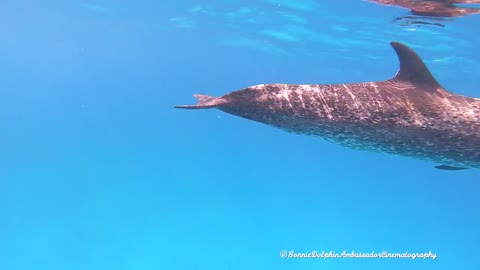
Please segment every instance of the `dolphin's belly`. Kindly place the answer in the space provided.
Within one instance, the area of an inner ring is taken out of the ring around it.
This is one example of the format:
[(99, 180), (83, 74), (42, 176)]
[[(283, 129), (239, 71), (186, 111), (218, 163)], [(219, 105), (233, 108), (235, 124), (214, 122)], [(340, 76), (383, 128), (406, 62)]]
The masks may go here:
[(466, 135), (455, 131), (455, 129), (437, 129), (426, 127), (399, 125), (390, 124), (386, 125), (380, 123), (364, 122), (358, 122), (354, 123), (342, 122), (307, 121), (295, 119), (286, 119), (271, 125), (289, 132), (304, 135), (319, 137), (332, 142), (354, 149), (381, 152), (402, 156), (406, 156), (419, 159), (428, 160), (442, 164), (457, 166), (480, 167), (480, 138), (479, 134), (470, 134)]
[(248, 113), (242, 117), (276, 127), (291, 133), (318, 137), (354, 149), (381, 152), (431, 161), (441, 164), (462, 167), (480, 167), (480, 133), (474, 132), (462, 126), (455, 128), (451, 122), (443, 122), (436, 120), (432, 120), (419, 123), (413, 120), (413, 117), (408, 115), (407, 111), (396, 111), (392, 113), (372, 113), (369, 118), (355, 118), (353, 114), (341, 119), (329, 119), (315, 113), (302, 112), (292, 114), (289, 110), (265, 111), (255, 110), (254, 113)]

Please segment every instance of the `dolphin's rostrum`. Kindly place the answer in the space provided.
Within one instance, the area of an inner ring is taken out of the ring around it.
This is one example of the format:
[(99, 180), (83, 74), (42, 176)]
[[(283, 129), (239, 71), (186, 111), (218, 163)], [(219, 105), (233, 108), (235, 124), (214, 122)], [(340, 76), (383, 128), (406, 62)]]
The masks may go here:
[(345, 84), (312, 84), (308, 85), (292, 84), (262, 84), (231, 92), (221, 97), (215, 97), (199, 94), (194, 95), (198, 100), (197, 105), (181, 105), (174, 108), (195, 109), (215, 108), (240, 117), (270, 125), (294, 133), (316, 136), (355, 149), (376, 151), (430, 161), (438, 164), (437, 168), (447, 170), (456, 170), (466, 168), (480, 168), (480, 99), (457, 95), (446, 90), (438, 83), (420, 57), (410, 48), (400, 42), (390, 42), (399, 59), (400, 69), (394, 77), (386, 81)]

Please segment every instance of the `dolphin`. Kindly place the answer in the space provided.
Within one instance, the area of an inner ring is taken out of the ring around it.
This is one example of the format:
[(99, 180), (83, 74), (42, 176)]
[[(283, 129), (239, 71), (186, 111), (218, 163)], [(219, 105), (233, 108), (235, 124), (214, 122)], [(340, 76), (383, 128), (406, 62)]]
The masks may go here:
[(455, 94), (442, 87), (416, 52), (404, 44), (393, 40), (390, 44), (396, 52), (400, 66), (395, 76), (385, 81), (332, 84), (261, 84), (234, 91), (220, 97), (214, 97), (203, 94), (194, 95), (199, 101), (194, 105), (180, 105), (173, 108), (190, 109), (205, 109), (216, 108), (227, 113), (275, 127), (292, 133), (319, 137), (334, 143), (357, 150), (371, 151), (417, 159), (435, 164), (437, 169), (448, 170), (461, 170), (471, 168), (480, 168), (480, 99)]
[(364, 0), (364, 1), (376, 3), (381, 5), (390, 6), (396, 6), (404, 8), (409, 9), (412, 15), (431, 17), (431, 18), (440, 17), (458, 17), (471, 15), (480, 14), (480, 9), (472, 7), (472, 8), (458, 6), (457, 4), (479, 4), (480, 0), (427, 0), (429, 1), (421, 0), (414, 1), (410, 0)]

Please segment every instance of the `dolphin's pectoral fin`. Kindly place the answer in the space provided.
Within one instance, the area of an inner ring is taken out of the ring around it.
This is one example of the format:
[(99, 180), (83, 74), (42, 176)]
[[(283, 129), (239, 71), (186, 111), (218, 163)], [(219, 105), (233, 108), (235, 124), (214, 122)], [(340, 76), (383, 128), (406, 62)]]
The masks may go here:
[(174, 108), (193, 109), (207, 109), (216, 107), (228, 103), (226, 102), (228, 101), (223, 98), (219, 98), (201, 94), (195, 94), (194, 97), (198, 99), (198, 103), (194, 105), (179, 105), (174, 107)]
[(439, 166), (435, 166), (435, 168), (443, 170), (464, 170), (468, 168), (457, 167), (445, 165), (437, 165)]
[(400, 69), (392, 80), (395, 81), (406, 81), (414, 84), (419, 86), (426, 91), (436, 91), (437, 89), (442, 87), (437, 81), (431, 73), (428, 68), (423, 61), (412, 49), (407, 46), (403, 44), (398, 42), (392, 41), (390, 44), (394, 49), (398, 57), (400, 65)]

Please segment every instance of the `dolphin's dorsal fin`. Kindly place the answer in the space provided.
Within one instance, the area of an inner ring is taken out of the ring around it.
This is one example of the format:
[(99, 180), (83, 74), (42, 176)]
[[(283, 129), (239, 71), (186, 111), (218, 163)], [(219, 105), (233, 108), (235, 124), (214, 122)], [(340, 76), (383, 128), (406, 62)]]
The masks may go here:
[(393, 41), (390, 43), (396, 52), (399, 60), (400, 68), (396, 75), (390, 80), (397, 81), (406, 81), (412, 83), (421, 87), (427, 91), (436, 91), (437, 89), (442, 87), (437, 81), (431, 73), (428, 68), (423, 61), (412, 49), (407, 46), (403, 44), (398, 42)]

